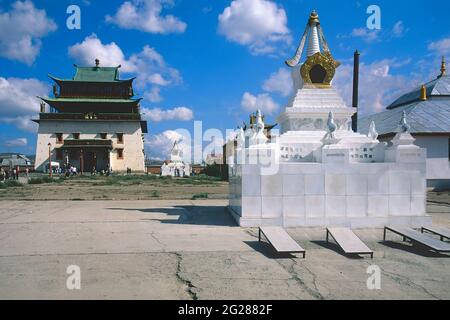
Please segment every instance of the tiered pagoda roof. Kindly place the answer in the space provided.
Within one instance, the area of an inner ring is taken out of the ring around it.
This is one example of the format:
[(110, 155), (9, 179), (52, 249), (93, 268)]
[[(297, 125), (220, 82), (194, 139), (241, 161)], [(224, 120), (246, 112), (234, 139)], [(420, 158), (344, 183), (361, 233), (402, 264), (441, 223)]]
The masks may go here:
[[(81, 67), (74, 65), (76, 69), (75, 76), (71, 79), (63, 79), (50, 75), (49, 76), (55, 83), (53, 86), (53, 97), (38, 97), (51, 107), (51, 113), (46, 113), (41, 109), (40, 120), (53, 120), (57, 121), (66, 120), (108, 120), (135, 121), (141, 119), (139, 102), (143, 99), (138, 99), (134, 98), (133, 82), (134, 78), (121, 80), (119, 76), (120, 65), (116, 67), (101, 67), (98, 58), (93, 67)], [(145, 121), (141, 121), (144, 132), (147, 132), (147, 126)]]

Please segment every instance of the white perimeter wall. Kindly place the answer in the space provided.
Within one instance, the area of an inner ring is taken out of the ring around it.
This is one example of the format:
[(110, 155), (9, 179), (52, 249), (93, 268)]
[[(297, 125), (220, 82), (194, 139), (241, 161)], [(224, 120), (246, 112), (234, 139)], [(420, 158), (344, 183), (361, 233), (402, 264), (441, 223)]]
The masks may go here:
[(426, 148), (427, 152), (427, 180), (446, 179), (450, 179), (450, 173), (449, 150), (449, 136), (415, 136), (416, 139), (415, 144), (422, 148)]
[[(37, 142), (35, 167), (37, 171), (44, 171), (45, 165), (48, 161), (48, 143), (52, 143), (52, 151), (53, 153), (52, 160), (55, 161), (55, 154), (54, 149), (56, 145), (56, 133), (63, 133), (63, 139), (72, 139), (72, 133), (80, 133), (80, 139), (101, 139), (100, 133), (108, 133), (107, 139), (113, 140), (113, 149), (110, 156), (111, 165), (114, 171), (126, 171), (126, 168), (131, 168), (134, 172), (139, 171), (145, 171), (145, 157), (143, 151), (144, 147), (140, 122), (90, 121), (83, 122), (79, 121), (61, 121), (61, 122), (41, 120), (39, 125)], [(117, 159), (116, 147), (123, 148), (123, 159)], [(124, 144), (117, 144), (117, 137), (116, 133), (123, 133)]]

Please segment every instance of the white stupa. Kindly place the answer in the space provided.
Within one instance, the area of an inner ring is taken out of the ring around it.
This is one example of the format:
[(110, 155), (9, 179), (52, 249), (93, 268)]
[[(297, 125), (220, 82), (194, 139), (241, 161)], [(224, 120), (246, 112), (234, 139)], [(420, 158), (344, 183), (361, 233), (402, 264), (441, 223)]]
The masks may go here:
[[(340, 64), (333, 57), (326, 42), (317, 13), (313, 10), (294, 58), (285, 62), (292, 70), (294, 93), (284, 110), (277, 118), (281, 133), (270, 140), (253, 138), (258, 134), (253, 129), (239, 130), (237, 137), (237, 147), (234, 164), (230, 165), (230, 210), (241, 226), (279, 225), (286, 226), (321, 226), (380, 227), (386, 224), (423, 225), (431, 222), (431, 218), (426, 214), (425, 161), (425, 150), (413, 145), (414, 140), (405, 128), (405, 124), (399, 125), (399, 132), (390, 145), (377, 141), (378, 135), (374, 124), (367, 136), (351, 131), (351, 117), (356, 110), (347, 106), (332, 84), (335, 73)], [(307, 44), (305, 60), (301, 61), (305, 45)]]
[(164, 176), (182, 177), (186, 176), (190, 176), (190, 165), (184, 162), (182, 158), (183, 155), (178, 142), (175, 142), (171, 151), (171, 156), (170, 161), (166, 161), (161, 168), (161, 175)]

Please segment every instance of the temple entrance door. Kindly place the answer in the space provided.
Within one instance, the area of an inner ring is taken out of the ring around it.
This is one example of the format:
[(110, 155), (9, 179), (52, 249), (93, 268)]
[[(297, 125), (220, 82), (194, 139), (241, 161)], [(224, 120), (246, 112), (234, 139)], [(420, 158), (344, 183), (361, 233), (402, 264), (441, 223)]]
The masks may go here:
[(92, 172), (94, 167), (95, 165), (96, 167), (96, 162), (94, 156), (94, 152), (89, 151), (85, 151), (84, 156), (84, 171), (87, 172)]

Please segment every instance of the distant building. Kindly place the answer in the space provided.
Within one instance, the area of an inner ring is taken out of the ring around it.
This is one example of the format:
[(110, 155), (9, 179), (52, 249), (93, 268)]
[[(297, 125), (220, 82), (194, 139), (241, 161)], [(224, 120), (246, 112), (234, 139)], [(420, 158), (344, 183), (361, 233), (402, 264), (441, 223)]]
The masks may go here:
[[(130, 169), (134, 172), (145, 172), (143, 134), (147, 132), (147, 122), (142, 120), (140, 112), (140, 99), (134, 99), (133, 79), (121, 80), (119, 74), (119, 67), (100, 67), (98, 58), (94, 67), (81, 67), (75, 66), (76, 72), (73, 79), (61, 79), (49, 76), (55, 83), (53, 87), (54, 97), (42, 98), (39, 119), (33, 120), (39, 124), (35, 166), (37, 171), (44, 171), (49, 161), (49, 156), (63, 167), (71, 165), (77, 167), (80, 172), (90, 172), (94, 169), (98, 171), (110, 169), (117, 172), (122, 172)], [(50, 107), (50, 111), (46, 113), (46, 102)]]
[(26, 169), (27, 168), (32, 169), (33, 167), (33, 162), (27, 157), (25, 155), (13, 153), (3, 153), (1, 154), (0, 155), (0, 167), (6, 170), (12, 169), (18, 167), (22, 170)]
[(220, 154), (212, 153), (207, 155), (205, 162), (207, 165), (222, 164), (224, 163), (224, 158), (223, 154)]
[(397, 132), (398, 124), (402, 118), (403, 112), (406, 112), (407, 121), (410, 126), (410, 132), (416, 140), (414, 143), (419, 146), (427, 149), (427, 179), (428, 187), (450, 187), (450, 78), (447, 74), (445, 60), (443, 57), (441, 67), (441, 74), (435, 79), (414, 90), (403, 95), (388, 106), (386, 111), (365, 117), (359, 120), (358, 126), (358, 130), (363, 133), (367, 133), (371, 122), (375, 121), (376, 129), (380, 135), (379, 139), (385, 141), (390, 140)]

